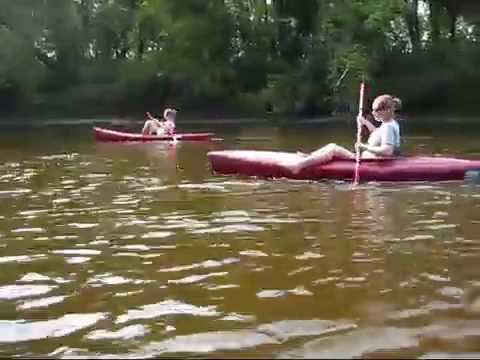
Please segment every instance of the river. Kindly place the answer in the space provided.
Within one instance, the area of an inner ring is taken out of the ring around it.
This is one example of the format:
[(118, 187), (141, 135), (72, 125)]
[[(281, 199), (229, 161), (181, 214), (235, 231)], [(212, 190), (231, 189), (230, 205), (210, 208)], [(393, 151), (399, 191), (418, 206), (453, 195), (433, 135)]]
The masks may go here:
[[(411, 357), (480, 356), (480, 300), (475, 301), (480, 283), (480, 187), (462, 182), (363, 184), (353, 191), (342, 182), (311, 182), (218, 176), (211, 173), (206, 154), (211, 149), (309, 150), (331, 141), (350, 147), (356, 130), (342, 125), (318, 125), (289, 127), (216, 125), (184, 126), (184, 130), (213, 130), (222, 141), (191, 143), (95, 143), (89, 125), (3, 128), (0, 135), (0, 267), (0, 356), (41, 357), (146, 357), (171, 356), (246, 357)], [(480, 157), (479, 126), (407, 126), (405, 133), (405, 152)]]

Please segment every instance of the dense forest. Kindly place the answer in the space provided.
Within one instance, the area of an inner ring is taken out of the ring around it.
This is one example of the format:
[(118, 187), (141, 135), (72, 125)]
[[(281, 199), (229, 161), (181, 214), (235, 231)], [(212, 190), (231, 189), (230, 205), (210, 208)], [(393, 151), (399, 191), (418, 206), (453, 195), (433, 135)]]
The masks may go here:
[(360, 79), (366, 78), (373, 92), (389, 92), (401, 97), (409, 111), (473, 111), (480, 98), (477, 87), (480, 82), (480, 5), (478, 0), (0, 0), (0, 114), (7, 115), (59, 114), (64, 115), (127, 114), (172, 105), (187, 111), (239, 114), (256, 114), (268, 112), (309, 116), (352, 110), (355, 105)]

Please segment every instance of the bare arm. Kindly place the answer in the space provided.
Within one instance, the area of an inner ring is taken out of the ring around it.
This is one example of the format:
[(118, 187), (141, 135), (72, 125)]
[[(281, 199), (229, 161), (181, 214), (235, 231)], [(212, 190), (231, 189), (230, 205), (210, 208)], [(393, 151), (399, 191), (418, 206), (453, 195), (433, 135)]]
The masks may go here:
[(151, 112), (146, 112), (146, 116), (151, 120), (154, 120), (160, 123), (162, 123), (162, 121), (161, 121), (157, 118), (153, 117), (150, 113)]

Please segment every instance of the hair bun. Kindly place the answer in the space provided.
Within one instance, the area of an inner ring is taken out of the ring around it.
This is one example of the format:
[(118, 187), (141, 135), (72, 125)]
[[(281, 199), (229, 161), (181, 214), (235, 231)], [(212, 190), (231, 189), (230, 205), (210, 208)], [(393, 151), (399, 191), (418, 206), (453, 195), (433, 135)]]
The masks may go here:
[(402, 100), (397, 97), (393, 97), (392, 99), (394, 106), (394, 110), (397, 111), (401, 110), (402, 106)]

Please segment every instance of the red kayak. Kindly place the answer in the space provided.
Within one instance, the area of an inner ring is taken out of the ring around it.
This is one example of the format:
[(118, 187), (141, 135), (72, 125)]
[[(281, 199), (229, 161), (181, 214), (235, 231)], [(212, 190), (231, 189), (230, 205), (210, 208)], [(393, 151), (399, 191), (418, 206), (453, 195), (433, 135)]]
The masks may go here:
[(215, 134), (211, 133), (180, 133), (173, 136), (169, 135), (165, 136), (151, 135), (145, 135), (138, 133), (131, 133), (112, 130), (95, 127), (93, 128), (95, 139), (99, 141), (121, 141), (119, 142), (128, 141), (170, 141), (174, 140), (191, 141), (203, 141), (208, 140)]
[[(324, 164), (311, 166), (304, 169), (296, 175), (291, 171), (291, 167), (301, 159), (302, 155), (293, 153), (264, 151), (234, 150), (232, 151), (214, 151), (207, 154), (214, 171), (221, 174), (236, 174), (268, 178), (287, 178), (307, 180), (337, 179), (342, 180), (352, 180), (355, 172), (355, 160), (334, 160)], [(471, 160), (443, 157), (399, 157), (401, 158), (367, 159), (361, 161), (360, 170), (360, 181), (433, 181), (464, 180), (466, 171), (473, 170), (480, 170), (480, 160)]]

